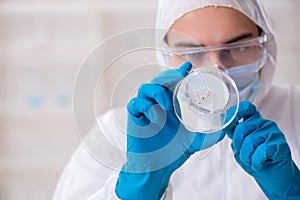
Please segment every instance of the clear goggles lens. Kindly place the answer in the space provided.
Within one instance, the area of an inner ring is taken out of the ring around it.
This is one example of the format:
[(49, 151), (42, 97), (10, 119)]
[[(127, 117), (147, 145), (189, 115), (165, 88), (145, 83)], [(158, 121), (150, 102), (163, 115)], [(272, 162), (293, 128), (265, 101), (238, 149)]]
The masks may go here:
[[(183, 61), (190, 61), (194, 66), (201, 67), (208, 67), (211, 62), (219, 66), (224, 70), (234, 67), (243, 66), (257, 61), (263, 58), (265, 54), (265, 45), (267, 41), (266, 34), (258, 37), (251, 39), (239, 42), (231, 43), (215, 46), (198, 46), (194, 43), (188, 45), (194, 47), (184, 47), (184, 45), (177, 47), (167, 47), (167, 44), (165, 44), (165, 54), (171, 65), (178, 65), (176, 64)], [(183, 42), (177, 42), (177, 44), (186, 44), (189, 42), (185, 41)], [(259, 68), (259, 65), (255, 67)]]

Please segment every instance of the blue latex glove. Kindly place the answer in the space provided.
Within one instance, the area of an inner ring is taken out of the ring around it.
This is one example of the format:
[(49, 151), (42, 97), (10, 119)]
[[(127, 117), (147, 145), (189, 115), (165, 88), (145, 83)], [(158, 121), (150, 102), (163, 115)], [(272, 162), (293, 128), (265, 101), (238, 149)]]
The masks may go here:
[(122, 199), (156, 200), (162, 196), (168, 184), (171, 174), (178, 168), (195, 152), (213, 145), (219, 141), (225, 136), (223, 132), (207, 135), (199, 133), (193, 133), (189, 131), (180, 123), (173, 110), (173, 91), (177, 83), (188, 74), (192, 66), (189, 62), (185, 62), (180, 68), (163, 72), (155, 78), (148, 84), (143, 84), (139, 89), (137, 97), (132, 99), (128, 104), (127, 143), (127, 161), (123, 166), (120, 172), (116, 188), (116, 194)]
[[(300, 174), (299, 170), (292, 159), (290, 149), (283, 134), (277, 126), (275, 122), (262, 118), (254, 105), (247, 101), (245, 101), (240, 103), (237, 115), (233, 122), (226, 130), (227, 135), (232, 139), (232, 147), (234, 154), (236, 160), (245, 171), (255, 178), (256, 181), (269, 199), (282, 199), (289, 200), (291, 199), (300, 200)], [(239, 123), (242, 118), (243, 121)]]

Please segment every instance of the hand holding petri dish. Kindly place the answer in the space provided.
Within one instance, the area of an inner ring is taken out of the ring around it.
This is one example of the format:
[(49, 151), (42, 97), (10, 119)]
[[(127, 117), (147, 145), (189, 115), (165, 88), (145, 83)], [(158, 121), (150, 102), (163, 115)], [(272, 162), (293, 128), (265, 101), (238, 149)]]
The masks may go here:
[[(234, 81), (224, 72), (215, 67), (201, 67), (193, 69), (184, 79), (182, 79), (175, 87), (173, 99), (174, 110), (178, 118), (187, 129), (193, 132), (210, 133), (214, 133), (223, 129), (231, 123), (237, 113), (239, 100), (238, 90)], [(236, 111), (228, 113), (228, 109), (234, 106), (235, 110)]]

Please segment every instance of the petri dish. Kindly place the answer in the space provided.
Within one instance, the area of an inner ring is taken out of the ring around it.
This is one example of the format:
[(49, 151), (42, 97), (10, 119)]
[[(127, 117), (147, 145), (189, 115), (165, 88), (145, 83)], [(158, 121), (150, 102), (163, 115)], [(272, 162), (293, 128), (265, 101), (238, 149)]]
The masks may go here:
[[(237, 113), (239, 100), (238, 89), (233, 79), (228, 76), (225, 72), (214, 67), (201, 67), (194, 69), (176, 85), (173, 97), (173, 103), (175, 114), (184, 126), (189, 130), (193, 132), (210, 133), (214, 133), (223, 129), (231, 123)], [(227, 111), (232, 107), (231, 112)]]

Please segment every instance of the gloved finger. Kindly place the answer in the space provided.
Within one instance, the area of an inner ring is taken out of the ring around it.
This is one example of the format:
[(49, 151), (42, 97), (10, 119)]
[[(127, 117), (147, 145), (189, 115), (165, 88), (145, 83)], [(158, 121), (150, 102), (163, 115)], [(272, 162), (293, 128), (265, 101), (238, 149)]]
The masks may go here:
[(190, 62), (186, 62), (182, 64), (176, 71), (182, 75), (182, 76), (186, 76), (192, 68), (192, 64)]
[[(259, 115), (259, 113), (254, 105), (252, 104), (248, 101), (243, 101), (239, 103), (239, 105), (237, 113), (235, 117), (228, 127), (226, 127), (225, 131), (229, 138), (232, 138), (235, 128), (241, 119), (246, 120), (252, 116), (255, 115)], [(227, 118), (232, 116), (236, 109), (236, 107), (231, 107), (227, 112), (225, 117), (225, 121), (229, 121), (228, 120)]]
[(141, 85), (138, 91), (138, 97), (146, 99), (154, 103), (154, 104), (156, 103), (160, 105), (164, 110), (168, 111), (172, 109), (172, 99), (169, 94), (166, 88), (163, 87), (159, 85), (151, 84), (145, 84)]
[(243, 122), (239, 124), (238, 124), (235, 129), (234, 132), (232, 139), (232, 144), (231, 144), (233, 151), (235, 155), (240, 154), (241, 149), (243, 142), (244, 144), (244, 139), (254, 131), (257, 129), (257, 125), (252, 123)]
[(185, 62), (177, 69), (172, 70), (168, 70), (163, 72), (153, 79), (152, 79), (151, 83), (161, 85), (171, 90), (172, 92), (174, 89), (176, 84), (182, 79), (186, 76), (191, 69), (192, 68), (192, 64), (189, 62)]
[(253, 169), (258, 170), (262, 169), (262, 168), (266, 167), (266, 165), (277, 163), (277, 164), (285, 160), (290, 159), (291, 159), (291, 153), (288, 145), (284, 137), (281, 132), (271, 132), (266, 136), (266, 141), (257, 148), (252, 157), (252, 165)]
[(242, 144), (239, 157), (240, 157), (240, 161), (244, 163), (246, 165), (250, 167), (255, 161), (253, 156), (255, 152), (259, 151), (259, 147), (266, 142), (267, 138), (266, 135), (263, 134), (258, 130), (247, 136), (244, 140), (243, 144)]
[(263, 143), (259, 146), (258, 146), (252, 156), (252, 162), (251, 166), (254, 171), (258, 171), (264, 168), (268, 164), (269, 164), (273, 163), (272, 158), (274, 154), (278, 151), (278, 148), (276, 144), (270, 145), (266, 143)]
[(127, 105), (127, 109), (128, 111), (134, 118), (142, 120), (146, 123), (148, 122), (142, 117), (145, 117), (150, 121), (157, 124), (158, 123), (161, 121), (160, 116), (165, 116), (163, 115), (162, 114), (162, 110), (161, 110), (159, 105), (155, 104), (152, 102), (142, 98), (137, 97), (132, 99), (131, 99)]

